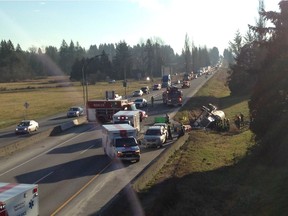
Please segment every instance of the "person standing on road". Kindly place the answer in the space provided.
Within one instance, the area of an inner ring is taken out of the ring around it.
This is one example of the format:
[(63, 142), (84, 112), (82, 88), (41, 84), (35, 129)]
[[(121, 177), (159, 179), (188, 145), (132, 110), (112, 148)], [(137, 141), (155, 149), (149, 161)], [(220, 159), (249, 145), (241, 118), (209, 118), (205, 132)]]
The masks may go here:
[(154, 97), (152, 95), (151, 100), (151, 104), (153, 108), (154, 105)]
[(168, 134), (168, 138), (169, 140), (173, 140), (171, 129), (171, 127), (169, 123), (167, 128)]
[(170, 124), (170, 119), (168, 114), (166, 112), (166, 123), (169, 124)]

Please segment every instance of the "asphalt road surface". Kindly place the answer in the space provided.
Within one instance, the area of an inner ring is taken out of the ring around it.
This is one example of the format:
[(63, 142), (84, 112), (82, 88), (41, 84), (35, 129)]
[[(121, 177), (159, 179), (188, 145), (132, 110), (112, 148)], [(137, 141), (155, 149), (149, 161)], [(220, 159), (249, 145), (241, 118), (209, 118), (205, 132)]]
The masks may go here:
[[(115, 161), (111, 161), (108, 157), (104, 155), (101, 143), (101, 126), (94, 123), (88, 123), (72, 128), (62, 133), (58, 136), (46, 137), (42, 140), (26, 148), (7, 157), (0, 158), (0, 182), (6, 182), (31, 183), (39, 185), (40, 212), (40, 216), (53, 215), (96, 215), (108, 203), (134, 178), (169, 145), (173, 144), (173, 141), (167, 142), (163, 148), (155, 149), (146, 149), (141, 146), (141, 160), (137, 163), (123, 163)], [(179, 107), (171, 108), (162, 104), (161, 95), (163, 91), (153, 91), (146, 97), (150, 102), (150, 98), (153, 94), (155, 99), (154, 107), (149, 106), (145, 109), (150, 117), (141, 124), (142, 133), (148, 125), (153, 122), (155, 116), (165, 116), (166, 113), (173, 115)], [(183, 90), (184, 95), (187, 101), (207, 80), (204, 76), (191, 81), (191, 87)], [(133, 191), (131, 191), (131, 202), (137, 201)], [(141, 211), (141, 207), (135, 202), (135, 212)], [(51, 120), (46, 120), (47, 125)]]

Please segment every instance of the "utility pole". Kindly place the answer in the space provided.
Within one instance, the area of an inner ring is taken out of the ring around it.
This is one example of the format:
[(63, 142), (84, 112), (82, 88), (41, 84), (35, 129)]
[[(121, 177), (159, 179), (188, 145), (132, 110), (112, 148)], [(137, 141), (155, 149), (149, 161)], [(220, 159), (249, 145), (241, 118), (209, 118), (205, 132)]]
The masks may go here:
[(85, 58), (84, 60), (82, 68), (82, 78), (83, 94), (84, 106), (86, 107), (88, 99), (88, 84), (86, 71), (88, 66), (92, 61), (98, 57), (103, 56), (103, 54), (99, 54), (101, 55), (95, 55), (95, 56), (91, 58), (86, 60)]

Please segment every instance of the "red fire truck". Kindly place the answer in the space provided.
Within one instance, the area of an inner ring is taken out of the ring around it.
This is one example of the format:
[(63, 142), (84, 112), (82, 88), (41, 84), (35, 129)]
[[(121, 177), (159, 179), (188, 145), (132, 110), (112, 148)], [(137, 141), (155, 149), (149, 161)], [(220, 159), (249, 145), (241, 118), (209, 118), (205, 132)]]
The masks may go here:
[(175, 86), (170, 86), (172, 87), (168, 87), (166, 91), (164, 91), (162, 95), (163, 103), (167, 105), (177, 105), (182, 106), (183, 98), (183, 92), (180, 90)]
[(145, 111), (137, 109), (134, 103), (135, 102), (130, 102), (127, 100), (89, 100), (91, 101), (87, 101), (87, 120), (91, 122), (98, 121), (102, 123), (109, 122), (113, 121), (113, 115), (119, 111), (124, 110), (134, 110), (132, 111), (138, 110), (140, 113), (140, 121), (141, 121), (148, 116)]

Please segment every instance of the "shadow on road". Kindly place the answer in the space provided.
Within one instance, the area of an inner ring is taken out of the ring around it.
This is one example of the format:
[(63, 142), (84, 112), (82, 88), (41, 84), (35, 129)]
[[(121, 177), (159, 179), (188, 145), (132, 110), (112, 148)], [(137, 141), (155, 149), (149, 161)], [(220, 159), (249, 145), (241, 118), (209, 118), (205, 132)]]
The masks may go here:
[(50, 154), (67, 154), (71, 153), (80, 152), (85, 150), (90, 149), (102, 148), (102, 139), (98, 139), (88, 142), (82, 142), (67, 146), (65, 146), (57, 148), (54, 149), (47, 153)]

